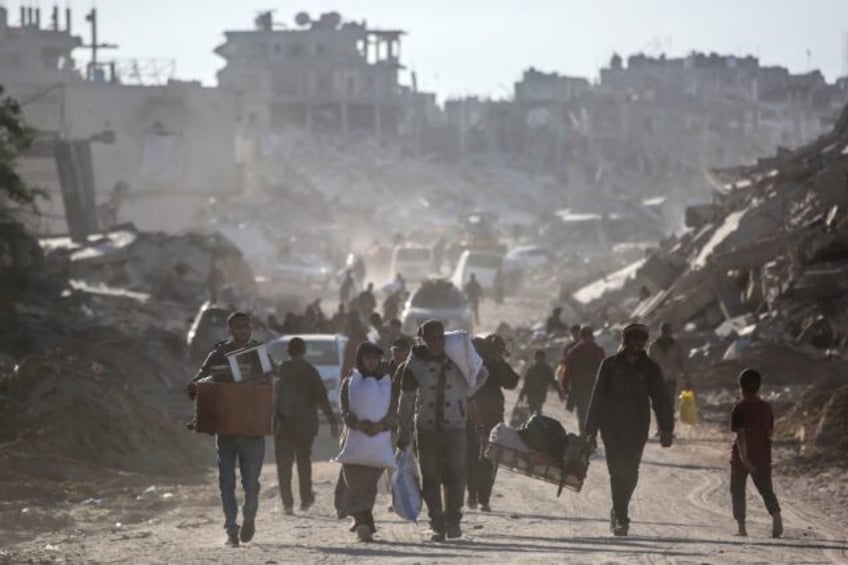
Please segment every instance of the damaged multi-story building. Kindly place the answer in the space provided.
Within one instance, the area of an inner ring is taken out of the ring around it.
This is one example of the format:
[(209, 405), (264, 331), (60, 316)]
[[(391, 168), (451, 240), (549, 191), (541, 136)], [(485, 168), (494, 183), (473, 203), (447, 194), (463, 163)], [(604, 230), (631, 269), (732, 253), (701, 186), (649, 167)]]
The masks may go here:
[[(202, 87), (199, 83), (174, 81), (166, 63), (157, 67), (155, 61), (98, 60), (96, 51), (82, 61), (77, 50), (97, 45), (100, 51), (110, 47), (95, 40), (84, 46), (82, 38), (72, 32), (70, 9), (63, 14), (55, 7), (43, 23), (40, 8), (21, 7), (19, 25), (12, 24), (9, 12), (0, 5), (0, 81), (7, 93), (19, 101), (26, 121), (38, 133), (33, 150), (19, 161), (20, 173), (29, 184), (46, 190), (51, 199), (38, 202), (42, 215), (31, 217), (32, 229), (41, 234), (71, 233), (77, 237), (122, 222), (132, 222), (141, 229), (179, 231), (201, 224), (204, 207), (211, 198), (234, 193), (240, 184), (236, 161), (236, 95), (223, 89)], [(96, 10), (86, 14), (91, 26), (96, 25)]]
[(383, 136), (396, 134), (400, 118), (401, 90), (398, 82), (402, 30), (375, 30), (363, 22), (344, 21), (337, 12), (326, 13), (315, 19), (303, 12), (297, 14), (294, 26), (274, 22), (270, 11), (259, 15), (252, 30), (225, 32), (226, 41), (214, 51), (227, 61), (218, 74), (218, 82), (221, 87), (233, 90), (239, 97), (244, 129), (256, 133), (297, 129), (312, 133)]

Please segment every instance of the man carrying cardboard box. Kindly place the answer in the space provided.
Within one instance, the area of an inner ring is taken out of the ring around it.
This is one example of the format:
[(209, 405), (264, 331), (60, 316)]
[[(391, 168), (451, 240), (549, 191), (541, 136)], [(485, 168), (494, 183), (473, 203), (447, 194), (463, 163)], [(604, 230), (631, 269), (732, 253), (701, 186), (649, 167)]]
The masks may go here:
[[(258, 508), (259, 478), (264, 458), (265, 446), (265, 436), (228, 435), (216, 434), (216, 444), (218, 456), (219, 484), (225, 520), (224, 527), (227, 533), (227, 545), (233, 547), (251, 540), (255, 532), (255, 518)], [(193, 379), (187, 384), (187, 393), (192, 400), (197, 395), (197, 381), (209, 378), (215, 382), (255, 382), (268, 378), (259, 359), (253, 355), (248, 367), (240, 368), (238, 376), (233, 375), (228, 355), (236, 351), (261, 345), (251, 338), (252, 328), (249, 315), (237, 310), (227, 317), (227, 327), (230, 339), (216, 344)], [(243, 523), (239, 528), (236, 495), (236, 466), (238, 462), (244, 490)]]

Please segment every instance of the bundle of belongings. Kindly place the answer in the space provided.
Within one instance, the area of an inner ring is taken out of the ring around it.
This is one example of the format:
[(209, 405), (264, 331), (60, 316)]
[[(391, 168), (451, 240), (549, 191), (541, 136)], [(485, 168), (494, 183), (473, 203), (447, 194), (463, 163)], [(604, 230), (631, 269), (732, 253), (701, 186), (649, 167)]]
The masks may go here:
[(585, 479), (589, 465), (590, 448), (587, 439), (567, 432), (557, 420), (534, 413), (521, 427), (517, 428), (501, 423), (494, 428), (484, 449), (484, 456), (495, 464), (525, 475), (559, 485), (557, 496), (566, 488), (579, 492)]

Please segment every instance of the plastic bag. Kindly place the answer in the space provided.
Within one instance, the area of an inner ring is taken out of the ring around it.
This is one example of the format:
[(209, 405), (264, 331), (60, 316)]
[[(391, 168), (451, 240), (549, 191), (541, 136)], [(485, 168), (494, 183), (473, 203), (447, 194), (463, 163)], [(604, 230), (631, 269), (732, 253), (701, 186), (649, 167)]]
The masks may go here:
[(402, 519), (416, 522), (422, 508), (422, 500), (418, 464), (411, 446), (407, 446), (402, 450), (398, 450), (395, 459), (396, 471), (392, 479), (392, 505), (394, 510)]
[(694, 426), (698, 424), (698, 418), (694, 392), (690, 389), (684, 389), (680, 394), (678, 402), (678, 408), (680, 420), (682, 422), (689, 425)]

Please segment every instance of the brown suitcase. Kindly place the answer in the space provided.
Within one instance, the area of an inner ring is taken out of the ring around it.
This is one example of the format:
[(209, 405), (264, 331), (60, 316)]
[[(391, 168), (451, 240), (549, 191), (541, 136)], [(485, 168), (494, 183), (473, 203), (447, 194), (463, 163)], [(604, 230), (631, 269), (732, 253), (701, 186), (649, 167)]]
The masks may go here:
[(199, 433), (252, 436), (261, 436), (272, 435), (272, 384), (198, 382), (195, 404), (195, 431)]

